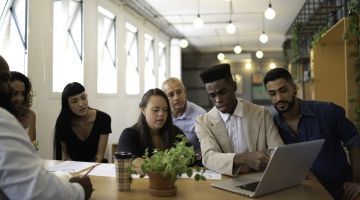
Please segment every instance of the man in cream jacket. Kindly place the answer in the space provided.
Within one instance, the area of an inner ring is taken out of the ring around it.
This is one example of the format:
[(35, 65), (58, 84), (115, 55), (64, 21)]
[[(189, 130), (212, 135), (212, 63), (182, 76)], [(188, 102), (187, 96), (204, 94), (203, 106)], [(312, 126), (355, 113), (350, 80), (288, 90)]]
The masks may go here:
[(271, 116), (265, 107), (253, 104), (237, 98), (235, 94), (237, 87), (232, 78), (229, 64), (219, 64), (203, 71), (200, 76), (206, 87), (208, 95), (214, 106), (208, 113), (197, 118), (195, 128), (198, 137), (201, 145), (203, 162), (204, 166), (219, 173), (228, 175), (235, 176), (239, 173), (245, 173), (254, 170), (264, 170), (269, 160), (268, 152), (278, 146), (284, 144), (273, 121)]

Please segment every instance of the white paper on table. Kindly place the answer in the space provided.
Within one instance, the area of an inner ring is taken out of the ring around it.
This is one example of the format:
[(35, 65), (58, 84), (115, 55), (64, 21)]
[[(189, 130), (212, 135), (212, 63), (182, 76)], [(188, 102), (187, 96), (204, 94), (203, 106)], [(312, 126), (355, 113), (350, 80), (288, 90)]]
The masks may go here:
[(60, 171), (71, 173), (76, 173), (80, 171), (90, 167), (97, 164), (97, 163), (86, 162), (70, 161), (65, 161), (58, 164), (48, 167), (47, 170), (51, 172)]
[[(203, 175), (207, 180), (221, 180), (221, 174), (208, 170), (205, 170), (205, 173), (204, 171)], [(192, 177), (190, 178), (194, 178), (196, 174), (200, 174), (200, 172), (198, 172), (194, 171)], [(179, 178), (189, 178), (185, 173)]]
[[(88, 175), (93, 176), (101, 176), (112, 177), (116, 177), (115, 169), (115, 165), (110, 163), (101, 163), (92, 170)], [(87, 172), (83, 172), (84, 175)]]
[[(207, 180), (221, 180), (221, 174), (208, 170), (205, 170), (205, 172), (203, 174)], [(136, 179), (141, 177), (139, 176), (141, 175), (136, 174), (132, 174), (132, 178)], [(184, 174), (183, 174), (178, 178), (189, 178), (186, 174), (185, 172)], [(193, 177), (197, 174), (200, 174), (200, 172), (198, 172), (194, 171), (192, 177), (190, 178), (195, 178)], [(148, 176), (144, 176), (146, 177), (142, 177), (144, 178), (148, 178)]]

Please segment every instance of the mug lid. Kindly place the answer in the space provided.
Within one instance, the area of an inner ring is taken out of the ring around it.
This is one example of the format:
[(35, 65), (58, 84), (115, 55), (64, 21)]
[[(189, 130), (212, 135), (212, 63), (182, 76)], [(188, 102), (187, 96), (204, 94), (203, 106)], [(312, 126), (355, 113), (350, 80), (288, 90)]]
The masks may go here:
[(129, 159), (134, 157), (132, 153), (130, 152), (114, 152), (114, 157), (117, 159)]

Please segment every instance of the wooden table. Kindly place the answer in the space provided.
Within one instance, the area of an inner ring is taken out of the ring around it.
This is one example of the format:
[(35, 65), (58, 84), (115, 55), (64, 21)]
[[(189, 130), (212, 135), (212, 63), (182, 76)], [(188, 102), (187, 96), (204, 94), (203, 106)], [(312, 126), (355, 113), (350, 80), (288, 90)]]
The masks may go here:
[[(111, 199), (134, 200), (144, 200), (167, 199), (196, 200), (211, 200), (252, 199), (237, 194), (212, 187), (210, 184), (216, 180), (210, 180), (198, 182), (191, 179), (178, 179), (176, 182), (177, 190), (177, 195), (172, 197), (157, 197), (153, 196), (148, 193), (148, 185), (149, 187), (148, 179), (134, 179), (131, 188), (131, 192), (117, 192), (116, 187), (116, 182), (115, 178), (94, 176), (91, 179), (95, 190), (92, 195), (92, 199)], [(316, 200), (323, 199), (332, 199), (330, 195), (320, 184), (315, 178), (311, 180), (307, 180), (300, 186), (295, 187), (277, 192), (257, 198), (258, 199), (274, 199), (278, 200), (287, 199), (311, 200), (312, 199)]]
[[(148, 193), (148, 185), (149, 187), (148, 179), (134, 179), (131, 188), (131, 192), (117, 192), (115, 178), (110, 177), (90, 176), (94, 189), (91, 199), (98, 200), (110, 199), (129, 200), (165, 200), (163, 199), (171, 200), (175, 199), (188, 200), (230, 200), (234, 199), (238, 200), (243, 199), (253, 199), (244, 196), (219, 189), (212, 187), (211, 183), (220, 180), (209, 180), (197, 182), (192, 179), (179, 179), (176, 181), (177, 191), (177, 195), (172, 197), (157, 197), (153, 196)], [(276, 192), (257, 198), (255, 199), (270, 200), (280, 200), (284, 199), (299, 200), (310, 200), (312, 199), (317, 200), (332, 199), (330, 195), (314, 177), (305, 181), (302, 185)], [(45, 161), (45, 165), (49, 166), (57, 163), (60, 161)]]

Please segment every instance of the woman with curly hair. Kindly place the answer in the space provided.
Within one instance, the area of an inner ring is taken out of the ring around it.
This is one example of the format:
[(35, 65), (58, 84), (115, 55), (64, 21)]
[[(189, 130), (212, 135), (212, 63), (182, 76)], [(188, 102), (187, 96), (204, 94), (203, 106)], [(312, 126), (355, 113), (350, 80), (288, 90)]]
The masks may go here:
[(34, 111), (30, 109), (32, 103), (33, 93), (32, 89), (32, 85), (28, 77), (21, 73), (15, 71), (11, 71), (11, 79), (10, 77), (12, 92), (12, 96), (11, 100), (16, 110), (18, 120), (19, 120), (22, 125), (27, 131), (31, 141), (34, 142), (36, 139), (36, 115)]

